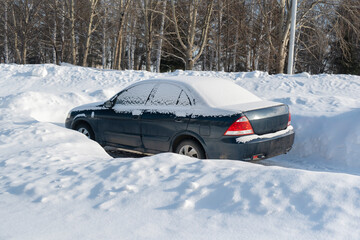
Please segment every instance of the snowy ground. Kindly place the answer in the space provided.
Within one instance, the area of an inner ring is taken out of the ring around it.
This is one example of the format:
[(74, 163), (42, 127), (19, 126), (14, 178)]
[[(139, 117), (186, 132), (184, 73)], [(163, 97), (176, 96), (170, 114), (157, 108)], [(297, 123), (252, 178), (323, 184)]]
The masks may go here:
[(360, 77), (347, 75), (269, 75), (262, 72), (240, 73), (205, 72), (190, 72), (178, 71), (169, 75), (193, 75), (229, 78), (262, 98), (288, 103), (292, 112), (292, 122), (296, 132), (294, 148), (289, 154), (266, 160), (256, 164), (238, 161), (222, 160), (197, 160), (169, 153), (141, 158), (112, 158), (96, 143), (87, 139), (79, 133), (64, 128), (64, 119), (69, 109), (81, 104), (105, 100), (132, 82), (164, 75), (138, 71), (107, 71), (70, 66), (38, 65), (0, 65), (0, 239), (214, 239), (360, 239)]

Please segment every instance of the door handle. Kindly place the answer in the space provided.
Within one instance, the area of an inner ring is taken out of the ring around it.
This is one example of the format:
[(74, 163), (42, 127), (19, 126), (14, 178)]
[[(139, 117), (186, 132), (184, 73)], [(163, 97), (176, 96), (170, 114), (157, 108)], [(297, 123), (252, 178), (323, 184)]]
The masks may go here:
[(184, 122), (183, 118), (175, 118), (175, 122), (181, 123), (179, 122)]

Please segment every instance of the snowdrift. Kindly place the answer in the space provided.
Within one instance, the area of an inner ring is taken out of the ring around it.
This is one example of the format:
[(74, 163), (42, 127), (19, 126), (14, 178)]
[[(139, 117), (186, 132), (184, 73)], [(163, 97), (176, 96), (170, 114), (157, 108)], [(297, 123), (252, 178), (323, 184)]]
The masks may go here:
[[(360, 235), (358, 224), (360, 217), (360, 77), (346, 75), (320, 75), (298, 74), (293, 76), (281, 75), (269, 75), (262, 72), (238, 73), (179, 71), (172, 73), (160, 74), (137, 71), (120, 71), (100, 70), (73, 66), (35, 65), (0, 65), (0, 239), (215, 239), (233, 239), (240, 236), (244, 239), (359, 239)], [(261, 162), (266, 166), (246, 162), (223, 160), (197, 160), (169, 153), (136, 159), (128, 158), (113, 159), (97, 144), (79, 133), (63, 128), (63, 122), (67, 113), (72, 107), (91, 102), (104, 101), (132, 82), (165, 75), (190, 75), (228, 78), (262, 98), (287, 103), (292, 111), (292, 121), (296, 134), (294, 149), (288, 154)]]

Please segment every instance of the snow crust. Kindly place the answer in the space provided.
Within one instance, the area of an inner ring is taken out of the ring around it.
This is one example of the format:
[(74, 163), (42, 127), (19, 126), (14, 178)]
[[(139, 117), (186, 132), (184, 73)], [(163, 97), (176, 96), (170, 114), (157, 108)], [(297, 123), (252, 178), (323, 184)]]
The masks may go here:
[[(294, 75), (271, 75), (261, 72), (240, 73), (177, 71), (173, 73), (161, 74), (138, 71), (110, 71), (72, 66), (36, 65), (6, 65), (0, 64), (0, 239), (235, 239), (240, 237), (244, 239), (360, 239), (360, 201), (360, 77), (348, 75), (310, 75), (306, 73)], [(184, 76), (222, 78), (235, 82), (252, 93), (270, 101), (276, 101), (288, 104), (292, 113), (292, 123), (296, 134), (294, 147), (288, 154), (260, 162), (262, 164), (225, 160), (198, 160), (169, 153), (141, 158), (111, 158), (102, 147), (79, 133), (64, 128), (64, 121), (69, 110), (77, 106), (92, 102), (103, 102), (131, 83), (150, 78), (163, 78), (172, 76), (179, 77)]]

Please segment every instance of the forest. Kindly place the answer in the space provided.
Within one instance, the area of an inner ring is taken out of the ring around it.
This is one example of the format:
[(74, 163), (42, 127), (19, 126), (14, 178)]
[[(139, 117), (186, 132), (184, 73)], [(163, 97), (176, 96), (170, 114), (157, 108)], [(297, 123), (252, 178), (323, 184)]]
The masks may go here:
[[(34, 64), (45, 63), (61, 64), (62, 63), (108, 69), (128, 70), (144, 70), (158, 72), (172, 71), (176, 69), (232, 72), (260, 70), (271, 74), (286, 73), (291, 17), (291, 0), (0, 0), (0, 63)], [(297, 18), (295, 40), (295, 72), (350, 74), (360, 75), (360, 0), (297, 0)]]

